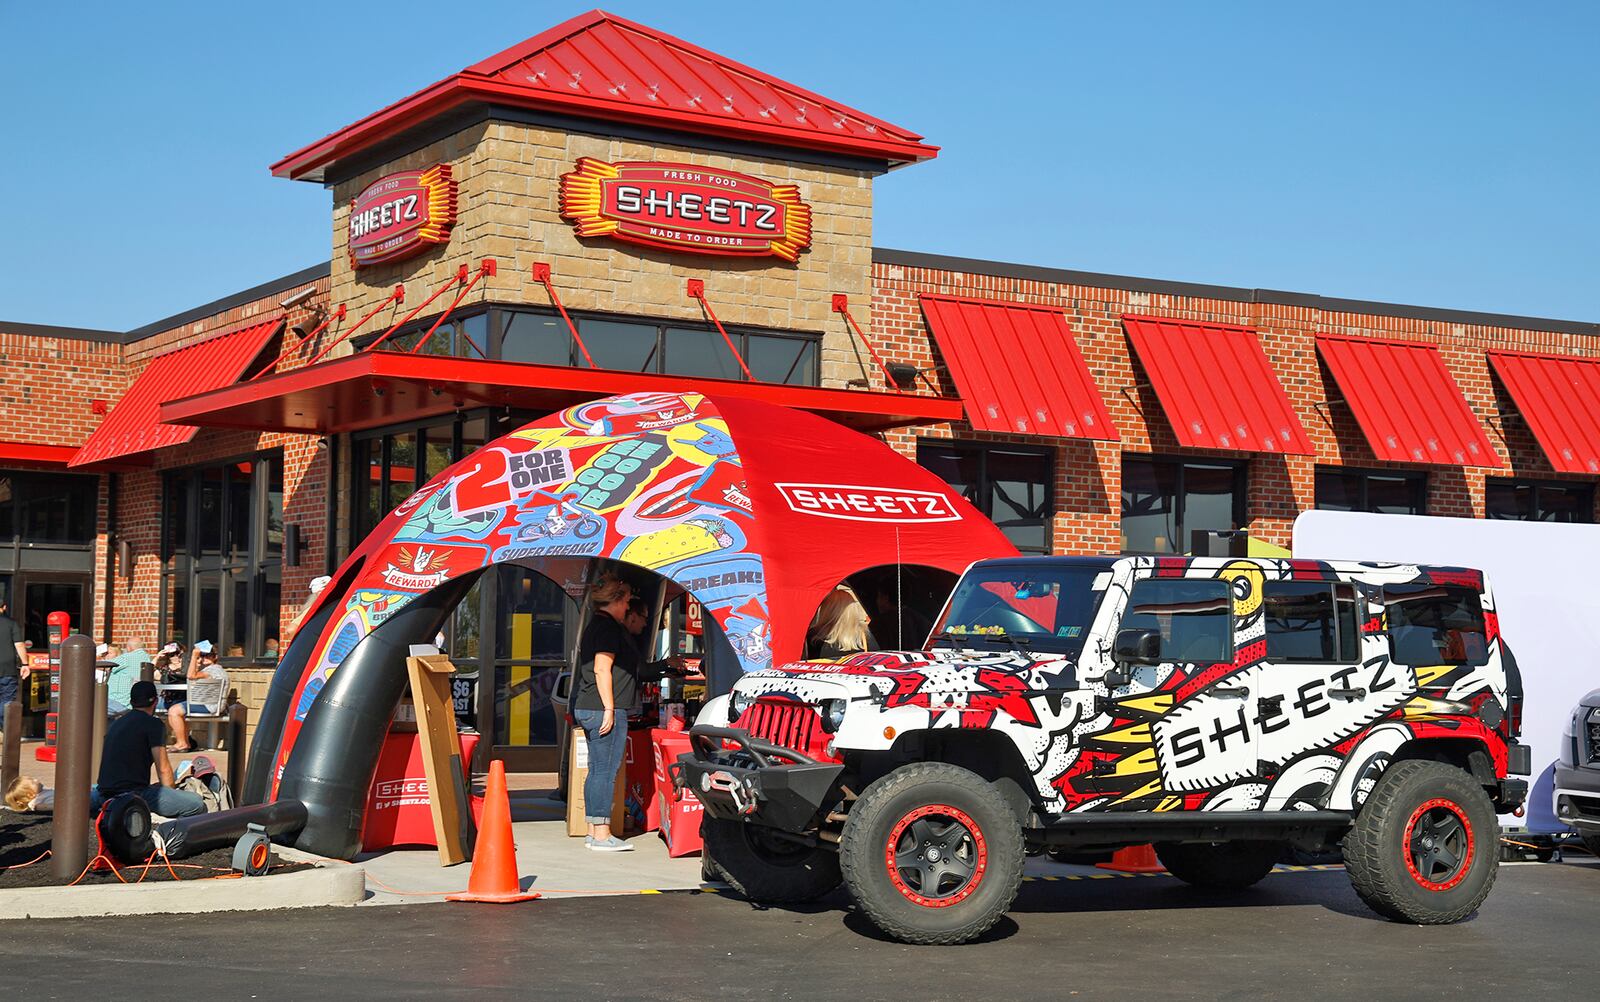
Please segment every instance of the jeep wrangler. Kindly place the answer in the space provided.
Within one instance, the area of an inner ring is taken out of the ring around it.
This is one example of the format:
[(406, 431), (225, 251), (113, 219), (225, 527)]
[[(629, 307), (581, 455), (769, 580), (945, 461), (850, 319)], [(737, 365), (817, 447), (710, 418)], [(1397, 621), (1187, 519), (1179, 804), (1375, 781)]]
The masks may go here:
[(673, 766), (675, 781), (705, 804), (703, 831), (710, 863), (738, 892), (773, 904), (816, 899), (843, 883), (866, 916), (890, 936), (911, 943), (959, 943), (980, 935), (1006, 912), (1018, 891), (1026, 855), (1151, 845), (1171, 875), (1200, 888), (1238, 890), (1262, 880), (1292, 847), (1316, 852), (1339, 846), (1355, 890), (1372, 909), (1393, 920), (1428, 924), (1458, 922), (1480, 906), (1496, 877), (1499, 812), (1512, 811), (1526, 798), (1529, 749), (1516, 742), (1521, 706), (1520, 677), (1507, 678), (1491, 594), (1480, 572), (1466, 569), (1296, 560), (1164, 557), (1084, 558), (995, 559), (974, 564), (958, 582), (924, 649), (794, 663), (744, 675), (729, 693), (707, 703), (691, 733), (692, 750)]

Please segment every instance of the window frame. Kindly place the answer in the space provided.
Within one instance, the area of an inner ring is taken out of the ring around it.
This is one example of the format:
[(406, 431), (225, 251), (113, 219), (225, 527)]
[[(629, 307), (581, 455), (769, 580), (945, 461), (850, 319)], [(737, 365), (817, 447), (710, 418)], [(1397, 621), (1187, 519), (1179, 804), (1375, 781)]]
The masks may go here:
[[(1361, 662), (1361, 648), (1362, 596), (1360, 590), (1347, 581), (1329, 581), (1265, 580), (1262, 587), (1262, 609), (1266, 650), (1265, 663), (1284, 666), (1303, 665), (1346, 665)], [(1291, 586), (1295, 587), (1316, 586), (1326, 588), (1332, 604), (1334, 635), (1337, 650), (1332, 659), (1310, 659), (1274, 657), (1271, 650), (1271, 629), (1267, 606), (1275, 586)], [(1337, 590), (1342, 587), (1350, 590), (1351, 598), (1348, 603), (1355, 649), (1349, 653), (1343, 650), (1343, 633), (1339, 619), (1341, 604)]]
[[(439, 330), (450, 330), (448, 356), (478, 358), (477, 353), (462, 354), (461, 328), (474, 317), (485, 316), (484, 343), (480, 345), (488, 359), (503, 360), (504, 340), (509, 318), (517, 313), (559, 319), (561, 314), (551, 308), (514, 304), (491, 303), (478, 305), (453, 312)], [(823, 332), (744, 325), (723, 324), (724, 329), (747, 366), (750, 359), (750, 338), (755, 337), (798, 342), (802, 347), (796, 358), (797, 365), (808, 346), (812, 356), (800, 382), (769, 384), (820, 387)], [(671, 375), (666, 355), (667, 331), (673, 329), (718, 333), (715, 324), (595, 310), (567, 310), (567, 315), (582, 335), (584, 321), (624, 323), (655, 328), (655, 349), (650, 357), (654, 365), (643, 372)], [(407, 324), (385, 340), (380, 350), (407, 351), (406, 339), (431, 327), (439, 319), (437, 315)], [(568, 367), (585, 368), (577, 344), (568, 331)], [(371, 346), (381, 335), (373, 334), (353, 340), (358, 352)], [(741, 370), (730, 378), (747, 382)], [(708, 376), (687, 376), (683, 378), (721, 378)]]
[[(1174, 492), (1174, 501), (1186, 496), (1187, 466), (1227, 467), (1233, 472), (1232, 530), (1245, 529), (1248, 524), (1249, 460), (1218, 457), (1136, 453), (1124, 452), (1122, 457), (1122, 480), (1125, 486), (1127, 464), (1131, 462), (1143, 462), (1155, 466), (1175, 466), (1177, 470)], [(1176, 538), (1183, 548), (1170, 551), (1126, 549), (1120, 551), (1123, 555), (1191, 556), (1186, 511), (1174, 510), (1174, 530)], [(1119, 492), (1119, 537), (1126, 535), (1121, 532), (1121, 521), (1127, 516), (1124, 499), (1128, 490), (1124, 486)]]
[[(1596, 485), (1591, 482), (1569, 481), (1509, 477), (1485, 477), (1485, 520), (1496, 520), (1540, 522), (1548, 521), (1539, 517), (1542, 507), (1540, 498), (1544, 490), (1575, 491), (1588, 499), (1582, 510), (1588, 517), (1582, 520), (1564, 524), (1595, 524)], [(1525, 519), (1501, 515), (1492, 515), (1489, 511), (1489, 490), (1495, 486), (1505, 486), (1514, 490), (1521, 487), (1530, 488), (1533, 492), (1533, 517)]]
[[(1048, 555), (1054, 553), (1054, 520), (1056, 513), (1056, 499), (1055, 484), (1057, 461), (1056, 450), (1047, 447), (957, 439), (917, 438), (917, 464), (925, 469), (930, 469), (923, 460), (923, 449), (948, 449), (961, 453), (975, 454), (978, 460), (978, 474), (972, 487), (982, 504), (968, 498), (980, 512), (1004, 532), (1004, 527), (994, 518), (992, 486), (989, 475), (989, 457), (991, 452), (1002, 451), (1034, 456), (1043, 459), (1045, 464), (1044, 495), (1041, 505), (1045, 542), (1044, 549), (1037, 550), (1017, 548), (1025, 555)], [(1014, 524), (1022, 524), (1021, 520), (1007, 520)]]
[(1373, 511), (1370, 501), (1370, 478), (1400, 479), (1409, 482), (1415, 500), (1414, 511), (1404, 514), (1419, 515), (1428, 515), (1429, 471), (1404, 468), (1385, 469), (1379, 468), (1350, 467), (1322, 464), (1315, 466), (1313, 473), (1313, 508), (1317, 510), (1348, 510), (1324, 508), (1321, 503), (1321, 493), (1317, 488), (1317, 481), (1325, 476), (1355, 477), (1359, 479), (1359, 506), (1349, 510), (1362, 513), (1387, 514)]

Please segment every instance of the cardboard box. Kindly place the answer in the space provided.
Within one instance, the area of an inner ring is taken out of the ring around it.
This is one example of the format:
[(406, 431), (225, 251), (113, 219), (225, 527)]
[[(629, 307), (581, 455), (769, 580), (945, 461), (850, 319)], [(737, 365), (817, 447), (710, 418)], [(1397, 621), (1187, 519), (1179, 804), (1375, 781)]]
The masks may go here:
[[(569, 837), (581, 837), (587, 835), (588, 831), (585, 819), (583, 786), (588, 774), (588, 756), (586, 739), (582, 728), (574, 727), (571, 732), (572, 747), (569, 757), (567, 816), (567, 828)], [(611, 826), (614, 834), (620, 837), (625, 830), (624, 785), (622, 773), (625, 763), (619, 765), (619, 775), (614, 787), (614, 795), (611, 813)]]

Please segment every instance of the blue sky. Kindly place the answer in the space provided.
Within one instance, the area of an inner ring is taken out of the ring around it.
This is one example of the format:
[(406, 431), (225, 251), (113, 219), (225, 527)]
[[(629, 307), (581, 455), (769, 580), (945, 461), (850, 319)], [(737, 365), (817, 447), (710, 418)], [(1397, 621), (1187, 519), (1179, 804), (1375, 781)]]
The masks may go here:
[[(875, 243), (880, 246), (1130, 275), (1600, 322), (1600, 60), (1600, 5), (1427, 4), (1059, 3), (1050, 4), (617, 2), (607, 7), (914, 130), (944, 149), (935, 161), (894, 172), (876, 182)], [(320, 186), (271, 178), (267, 166), (282, 155), (586, 8), (575, 2), (371, 2), (358, 4), (40, 3), (1, 0), (0, 175), (6, 235), (0, 242), (0, 319), (125, 330), (328, 259), (330, 195)]]

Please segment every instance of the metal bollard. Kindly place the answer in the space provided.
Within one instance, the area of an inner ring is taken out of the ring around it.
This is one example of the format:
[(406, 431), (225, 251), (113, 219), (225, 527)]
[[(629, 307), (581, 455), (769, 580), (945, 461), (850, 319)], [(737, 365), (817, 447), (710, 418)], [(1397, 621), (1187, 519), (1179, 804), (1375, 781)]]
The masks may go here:
[(4, 714), (3, 725), (3, 744), (0, 744), (0, 790), (9, 789), (10, 785), (20, 773), (22, 718), (22, 707), (20, 693), (18, 699), (6, 705)]
[(96, 664), (91, 750), (91, 785), (98, 776), (107, 723), (108, 707), (109, 672), (116, 667), (115, 662), (100, 662)]
[(246, 735), (248, 716), (248, 709), (243, 703), (235, 703), (229, 708), (228, 715), (227, 750), (228, 754), (227, 782), (234, 798), (240, 798), (245, 779), (247, 764)]
[(61, 643), (60, 688), (57, 734), (57, 758), (53, 838), (49, 871), (55, 878), (65, 880), (77, 877), (87, 864), (87, 838), (90, 824), (89, 803), (93, 704), (94, 696), (95, 645), (91, 638), (74, 633)]

